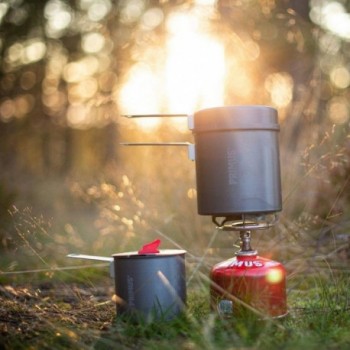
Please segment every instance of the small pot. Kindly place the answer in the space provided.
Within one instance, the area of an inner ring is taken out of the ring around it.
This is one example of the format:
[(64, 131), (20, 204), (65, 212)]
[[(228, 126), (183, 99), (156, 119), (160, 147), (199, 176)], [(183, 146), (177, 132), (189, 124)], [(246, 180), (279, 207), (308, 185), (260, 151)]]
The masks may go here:
[(117, 315), (125, 315), (133, 317), (141, 317), (147, 321), (160, 320), (170, 320), (179, 315), (184, 309), (186, 302), (185, 250), (160, 250), (159, 253), (149, 254), (139, 254), (139, 252), (133, 252), (114, 254), (115, 288), (117, 303)]
[(148, 322), (156, 320), (170, 320), (179, 315), (185, 307), (186, 301), (185, 250), (158, 250), (159, 240), (146, 245), (139, 251), (114, 254), (113, 257), (94, 256), (83, 254), (69, 254), (68, 257), (73, 258), (102, 261), (110, 262), (110, 276), (115, 279), (115, 286), (117, 315), (123, 315), (134, 318), (146, 320)]

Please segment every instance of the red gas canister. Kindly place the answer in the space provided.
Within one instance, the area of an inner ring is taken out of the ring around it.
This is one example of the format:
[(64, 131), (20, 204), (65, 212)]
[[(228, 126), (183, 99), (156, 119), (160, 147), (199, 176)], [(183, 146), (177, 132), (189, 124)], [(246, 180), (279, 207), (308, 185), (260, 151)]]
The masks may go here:
[(211, 275), (211, 306), (221, 314), (226, 315), (238, 316), (248, 309), (254, 309), (260, 314), (273, 317), (281, 317), (287, 315), (286, 289), (285, 268), (278, 262), (260, 257), (256, 254), (256, 251), (252, 251), (252, 254), (242, 254), (238, 253), (236, 257), (227, 260), (217, 264), (212, 268)]

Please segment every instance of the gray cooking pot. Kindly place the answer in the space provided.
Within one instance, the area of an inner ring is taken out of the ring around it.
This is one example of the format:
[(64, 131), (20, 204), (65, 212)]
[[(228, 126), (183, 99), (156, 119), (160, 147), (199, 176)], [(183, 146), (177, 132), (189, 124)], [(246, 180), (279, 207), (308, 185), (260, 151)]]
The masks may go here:
[(74, 258), (103, 261), (110, 262), (110, 273), (115, 281), (115, 288), (117, 316), (121, 315), (135, 319), (144, 320), (148, 322), (159, 320), (171, 320), (180, 314), (184, 309), (186, 302), (185, 250), (170, 249), (166, 250), (161, 250), (157, 253), (140, 254), (138, 251), (114, 254), (113, 257), (105, 257), (80, 254), (69, 254), (68, 257)]
[(137, 315), (142, 317), (148, 321), (164, 319), (169, 320), (180, 314), (184, 309), (186, 302), (185, 254), (185, 250), (160, 250), (159, 253), (151, 254), (140, 254), (137, 252), (114, 254), (115, 288), (117, 300), (117, 315), (128, 315), (132, 316)]

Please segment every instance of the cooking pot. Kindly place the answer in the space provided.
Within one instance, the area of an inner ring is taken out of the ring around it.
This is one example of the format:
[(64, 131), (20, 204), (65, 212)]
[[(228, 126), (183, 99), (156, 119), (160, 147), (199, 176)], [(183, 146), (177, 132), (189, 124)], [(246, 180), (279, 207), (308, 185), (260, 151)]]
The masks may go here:
[(144, 317), (147, 321), (163, 319), (168, 320), (172, 319), (183, 311), (186, 301), (185, 260), (185, 250), (162, 250), (155, 254), (140, 254), (136, 252), (113, 254), (115, 277), (115, 289), (117, 300), (117, 315), (122, 315), (139, 316)]
[(144, 246), (141, 250), (137, 251), (114, 254), (112, 257), (105, 257), (80, 254), (69, 254), (68, 257), (74, 258), (105, 261), (110, 262), (110, 273), (115, 281), (115, 288), (117, 316), (121, 315), (139, 320), (143, 319), (148, 322), (159, 320), (171, 320), (180, 314), (184, 309), (186, 302), (185, 250), (171, 249), (157, 250), (153, 242)]

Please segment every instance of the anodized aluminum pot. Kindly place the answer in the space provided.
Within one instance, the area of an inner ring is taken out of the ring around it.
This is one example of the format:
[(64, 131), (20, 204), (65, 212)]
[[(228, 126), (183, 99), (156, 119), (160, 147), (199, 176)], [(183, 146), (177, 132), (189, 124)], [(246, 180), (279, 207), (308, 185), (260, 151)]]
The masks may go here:
[(148, 322), (159, 320), (171, 320), (180, 314), (184, 309), (186, 302), (185, 250), (180, 250), (160, 250), (159, 253), (149, 254), (140, 254), (137, 252), (131, 252), (114, 254), (115, 286), (117, 315), (125, 315), (138, 320), (142, 319)]
[(277, 111), (273, 108), (265, 106), (226, 106), (200, 110), (194, 114), (194, 120), (193, 131), (195, 142), (196, 176), (197, 188), (198, 214), (202, 215), (223, 216), (234, 216), (238, 214), (266, 214), (281, 211), (282, 207), (279, 150), (278, 136), (279, 130)]

